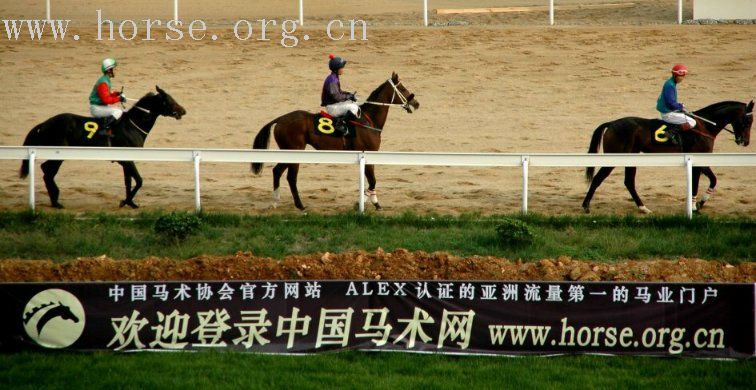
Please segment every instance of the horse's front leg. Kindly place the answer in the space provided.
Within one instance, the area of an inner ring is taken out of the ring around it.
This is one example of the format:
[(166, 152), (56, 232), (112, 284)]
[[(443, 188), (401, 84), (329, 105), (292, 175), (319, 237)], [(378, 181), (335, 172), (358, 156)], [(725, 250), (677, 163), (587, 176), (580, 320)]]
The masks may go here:
[(375, 206), (376, 210), (381, 210), (382, 208), (378, 201), (377, 194), (375, 189), (376, 185), (376, 181), (374, 169), (374, 165), (366, 165), (365, 170), (365, 175), (367, 179), (368, 183), (368, 188), (365, 193), (370, 199), (371, 203)]
[[(140, 207), (132, 201), (133, 200), (137, 192), (142, 186), (142, 179), (133, 161), (124, 161), (118, 163), (123, 166), (125, 188), (126, 192), (126, 198), (120, 202), (120, 207), (127, 205), (134, 209)], [(133, 189), (131, 186), (131, 179), (133, 178), (135, 183)]]
[(700, 177), (700, 173), (703, 173), (709, 180), (709, 186), (704, 194), (702, 195), (701, 200), (696, 203), (695, 204), (697, 210), (701, 209), (715, 191), (717, 180), (716, 176), (713, 172), (710, 167), (701, 167), (700, 171), (698, 176), (694, 176), (694, 190), (693, 194), (697, 195), (698, 181)]
[(698, 167), (693, 167), (692, 172), (692, 199), (691, 197), (692, 208), (693, 212), (698, 211), (697, 202), (697, 197), (699, 186), (700, 177), (702, 168)]

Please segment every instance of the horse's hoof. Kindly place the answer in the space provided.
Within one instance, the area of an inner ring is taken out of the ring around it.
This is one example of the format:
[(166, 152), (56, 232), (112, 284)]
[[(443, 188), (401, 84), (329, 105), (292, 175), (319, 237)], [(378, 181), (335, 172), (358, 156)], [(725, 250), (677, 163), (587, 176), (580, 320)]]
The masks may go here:
[(644, 214), (652, 214), (653, 212), (645, 206), (638, 206), (639, 210)]
[(582, 207), (585, 214), (590, 214), (590, 208), (588, 206), (584, 206)]
[(63, 209), (64, 207), (63, 205), (57, 202), (51, 204), (52, 207), (58, 209)]
[(132, 201), (126, 200), (124, 200), (120, 202), (120, 206), (121, 208), (127, 205), (133, 209), (136, 209), (140, 207)]
[(376, 210), (378, 211), (382, 210), (382, 208), (379, 203), (375, 203), (374, 205)]
[(700, 201), (695, 204), (697, 210), (699, 210), (703, 208), (705, 203), (704, 201)]

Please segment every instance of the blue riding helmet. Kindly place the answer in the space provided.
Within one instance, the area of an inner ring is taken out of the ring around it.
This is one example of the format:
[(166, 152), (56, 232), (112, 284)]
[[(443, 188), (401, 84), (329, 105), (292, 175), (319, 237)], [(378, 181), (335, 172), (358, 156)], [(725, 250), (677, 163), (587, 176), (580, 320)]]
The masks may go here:
[(340, 57), (335, 57), (332, 53), (329, 57), (330, 59), (329, 64), (329, 68), (332, 72), (336, 72), (347, 64), (347, 61)]

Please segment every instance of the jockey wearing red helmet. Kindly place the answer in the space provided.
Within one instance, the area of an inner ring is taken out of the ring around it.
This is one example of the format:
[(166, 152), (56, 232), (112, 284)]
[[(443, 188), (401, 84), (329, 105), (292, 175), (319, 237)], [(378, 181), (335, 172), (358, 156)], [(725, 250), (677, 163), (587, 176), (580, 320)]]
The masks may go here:
[(657, 100), (657, 109), (661, 114), (662, 120), (671, 124), (680, 125), (681, 130), (688, 130), (696, 126), (695, 120), (684, 113), (684, 106), (677, 101), (677, 85), (683, 81), (688, 72), (688, 68), (682, 64), (678, 64), (673, 66), (671, 71), (672, 77), (665, 81), (661, 92)]
[(672, 72), (674, 75), (683, 76), (687, 75), (688, 69), (685, 65), (682, 64), (678, 64), (674, 66), (673, 65)]

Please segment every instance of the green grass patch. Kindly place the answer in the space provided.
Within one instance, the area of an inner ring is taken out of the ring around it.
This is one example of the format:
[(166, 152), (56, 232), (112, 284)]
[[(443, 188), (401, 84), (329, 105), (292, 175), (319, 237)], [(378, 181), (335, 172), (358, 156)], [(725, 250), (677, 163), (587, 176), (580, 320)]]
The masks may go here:
[(128, 354), (106, 353), (79, 354), (67, 353), (25, 353), (0, 355), (0, 387), (7, 388), (203, 388), (426, 388), (718, 388), (750, 388), (756, 381), (756, 364), (752, 361), (721, 361), (665, 358), (573, 356), (547, 358), (531, 357), (514, 358), (500, 357), (424, 355), (397, 353), (366, 353), (352, 352), (302, 356), (279, 356), (233, 353), (204, 352), (200, 353), (150, 353)]
[[(657, 217), (523, 216), (514, 215), (484, 216), (475, 214), (456, 216), (406, 214), (395, 216), (368, 214), (258, 216), (231, 214), (199, 214), (199, 224), (189, 221), (190, 228), (184, 229), (184, 221), (160, 212), (143, 213), (129, 218), (109, 214), (25, 213), (0, 212), (0, 252), (6, 258), (69, 260), (74, 257), (108, 255), (115, 258), (139, 258), (157, 256), (183, 259), (202, 254), (226, 255), (241, 251), (277, 258), (292, 254), (404, 248), (411, 250), (446, 251), (458, 255), (489, 255), (528, 260), (567, 255), (577, 259), (612, 261), (626, 259), (696, 257), (734, 262), (752, 261), (756, 252), (756, 220), (750, 219)], [(235, 353), (28, 353), (0, 354), (0, 388), (335, 388), (665, 388), (751, 388), (756, 381), (755, 361), (720, 361), (664, 358), (573, 356), (550, 358), (465, 357), (395, 353), (339, 353), (305, 356), (275, 356)], [(532, 235), (532, 243), (503, 243), (497, 227), (504, 225), (525, 227)], [(182, 239), (168, 239), (154, 227), (161, 218), (169, 222), (163, 231), (187, 235)]]
[[(143, 213), (129, 218), (109, 214), (23, 213), (0, 212), (0, 252), (6, 258), (69, 260), (73, 258), (106, 255), (115, 258), (139, 258), (154, 256), (184, 259), (203, 254), (226, 255), (248, 250), (257, 255), (281, 258), (288, 255), (359, 250), (373, 251), (380, 247), (388, 251), (398, 248), (428, 251), (446, 251), (459, 256), (488, 255), (527, 260), (568, 256), (581, 260), (612, 261), (627, 259), (692, 257), (733, 262), (752, 261), (756, 252), (756, 220), (698, 217), (692, 220), (674, 216), (646, 217), (503, 215), (483, 216), (475, 214), (457, 216), (405, 214), (397, 216), (367, 214), (258, 216), (231, 214), (201, 214), (197, 217), (158, 212)], [(514, 242), (501, 239), (503, 224), (520, 227), (529, 233), (529, 240)]]

